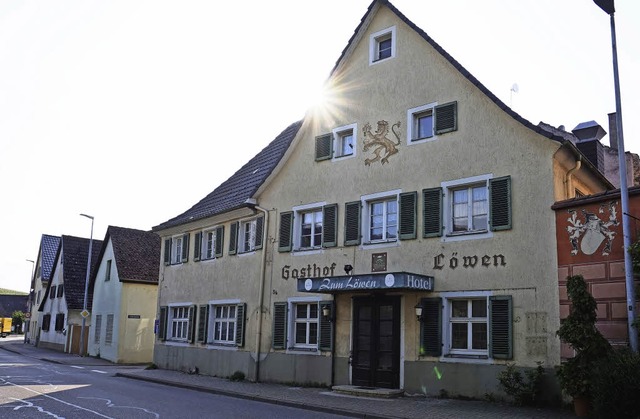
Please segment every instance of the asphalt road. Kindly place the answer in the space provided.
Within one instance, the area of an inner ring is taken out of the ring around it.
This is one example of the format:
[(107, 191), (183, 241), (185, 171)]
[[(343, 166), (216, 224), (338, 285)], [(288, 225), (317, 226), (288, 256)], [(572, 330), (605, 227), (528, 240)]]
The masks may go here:
[(95, 368), (51, 363), (0, 350), (0, 418), (134, 418), (138, 419), (157, 418), (340, 418), (338, 416), (271, 404), (216, 395), (113, 376), (120, 367), (112, 366)]

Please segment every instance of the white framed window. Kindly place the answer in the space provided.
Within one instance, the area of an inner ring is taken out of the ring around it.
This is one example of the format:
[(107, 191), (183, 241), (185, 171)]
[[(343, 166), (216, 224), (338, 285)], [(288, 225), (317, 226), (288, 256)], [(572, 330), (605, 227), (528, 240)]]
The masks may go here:
[(172, 340), (183, 341), (187, 341), (189, 326), (189, 314), (190, 306), (186, 305), (184, 306), (173, 306), (169, 307), (169, 334), (168, 338)]
[(216, 255), (216, 236), (218, 233), (216, 229), (212, 229), (210, 230), (205, 230), (202, 234), (202, 259), (213, 259)]
[(362, 197), (362, 220), (364, 244), (396, 242), (398, 240), (399, 226), (399, 219), (398, 215), (399, 207), (398, 197), (401, 190), (387, 192), (369, 195)]
[(318, 202), (304, 205), (297, 206), (292, 209), (294, 213), (294, 248), (296, 251), (318, 249), (322, 248), (323, 230), (324, 225), (323, 214), (323, 210), (324, 202)]
[(317, 349), (319, 328), (319, 307), (317, 302), (297, 302), (292, 305), (293, 319), (293, 346), (296, 348), (313, 349)]
[(182, 263), (183, 245), (183, 236), (176, 236), (171, 239), (171, 264), (177, 264)]
[(104, 280), (106, 281), (110, 281), (111, 277), (111, 273), (112, 261), (110, 258), (106, 263), (105, 276)]
[(251, 220), (240, 222), (239, 237), (239, 252), (250, 252), (255, 250), (256, 238), (256, 219)]
[(488, 324), (487, 309), (487, 302), (486, 298), (478, 299), (474, 298), (472, 299), (456, 299), (448, 300), (449, 318), (450, 353), (478, 354), (482, 355), (487, 354)]
[(333, 333), (334, 305), (333, 301), (320, 300), (314, 297), (293, 297), (284, 302), (274, 302), (273, 311), (272, 349), (285, 349), (289, 351), (299, 351), (307, 353), (319, 354), (323, 351), (330, 351), (333, 347)]
[(407, 112), (407, 141), (408, 145), (426, 142), (434, 138), (434, 108), (438, 103), (432, 103), (409, 109)]
[(444, 306), (443, 315), (443, 356), (468, 357), (474, 359), (486, 359), (489, 355), (490, 338), (489, 331), (489, 302), (490, 292), (457, 292), (445, 294), (443, 302)]
[(244, 346), (244, 340), (246, 305), (240, 300), (230, 299), (209, 301), (207, 305), (202, 305), (198, 307), (199, 312), (197, 326), (197, 341), (201, 343), (211, 344), (228, 349), (234, 347), (240, 347)]
[(391, 27), (374, 33), (370, 36), (370, 43), (369, 66), (395, 57), (396, 53), (396, 26)]
[(312, 210), (300, 213), (300, 220), (301, 224), (300, 233), (300, 249), (309, 249), (321, 247), (322, 238), (323, 218), (322, 208)]
[(94, 338), (94, 343), (96, 344), (100, 344), (101, 336), (101, 331), (102, 315), (98, 314), (95, 319)]
[(228, 304), (224, 305), (213, 305), (212, 308), (213, 315), (212, 316), (213, 330), (212, 343), (234, 344), (236, 339), (237, 309), (237, 304)]
[(108, 314), (107, 316), (106, 325), (105, 340), (105, 344), (111, 344), (113, 339), (114, 318), (114, 314)]
[(333, 158), (336, 159), (341, 159), (347, 157), (353, 157), (356, 155), (357, 133), (357, 124), (350, 124), (342, 127), (338, 127), (332, 130), (333, 140), (333, 151), (334, 149)]
[(492, 177), (490, 174), (441, 183), (444, 194), (444, 214), (443, 218), (446, 240), (493, 237), (493, 233), (488, 229), (489, 215), (489, 182)]

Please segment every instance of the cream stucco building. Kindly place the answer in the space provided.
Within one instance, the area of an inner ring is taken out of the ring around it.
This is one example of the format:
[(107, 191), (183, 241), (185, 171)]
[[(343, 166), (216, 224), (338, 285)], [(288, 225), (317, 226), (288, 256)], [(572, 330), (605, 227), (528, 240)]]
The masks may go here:
[(88, 355), (98, 356), (116, 363), (144, 363), (153, 361), (154, 333), (154, 324), (156, 317), (158, 272), (159, 266), (160, 238), (151, 232), (113, 226), (109, 226), (98, 257), (97, 266), (91, 277), (91, 287), (93, 291), (91, 322), (88, 338)]
[(161, 367), (225, 376), (240, 371), (253, 380), (396, 388), (412, 393), (438, 394), (442, 389), (450, 393), (478, 397), (497, 389), (496, 375), (508, 361), (523, 367), (558, 365), (561, 349), (555, 333), (559, 325), (558, 288), (554, 202), (574, 196), (577, 189), (586, 194), (611, 189), (611, 185), (570, 141), (515, 114), (427, 35), (387, 1), (373, 1), (329, 77), (330, 100), (285, 131), (226, 182), (186, 212), (154, 228), (163, 241), (159, 294), (159, 335), (153, 359)]

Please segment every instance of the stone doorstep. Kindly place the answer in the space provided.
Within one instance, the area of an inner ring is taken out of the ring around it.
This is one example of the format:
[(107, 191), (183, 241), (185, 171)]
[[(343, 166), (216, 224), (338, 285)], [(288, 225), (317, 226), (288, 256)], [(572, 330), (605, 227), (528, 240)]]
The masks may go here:
[(404, 390), (398, 389), (379, 388), (359, 386), (345, 385), (332, 386), (332, 391), (341, 394), (364, 397), (381, 398), (391, 398), (402, 397), (404, 394)]

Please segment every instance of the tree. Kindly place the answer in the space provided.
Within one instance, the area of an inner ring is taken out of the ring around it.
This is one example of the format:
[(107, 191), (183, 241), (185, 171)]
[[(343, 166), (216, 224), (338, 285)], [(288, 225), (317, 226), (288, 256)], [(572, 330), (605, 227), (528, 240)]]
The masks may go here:
[(25, 314), (21, 311), (17, 310), (12, 313), (12, 322), (14, 329), (15, 333), (21, 333), (22, 331), (22, 324), (24, 323), (25, 319)]

